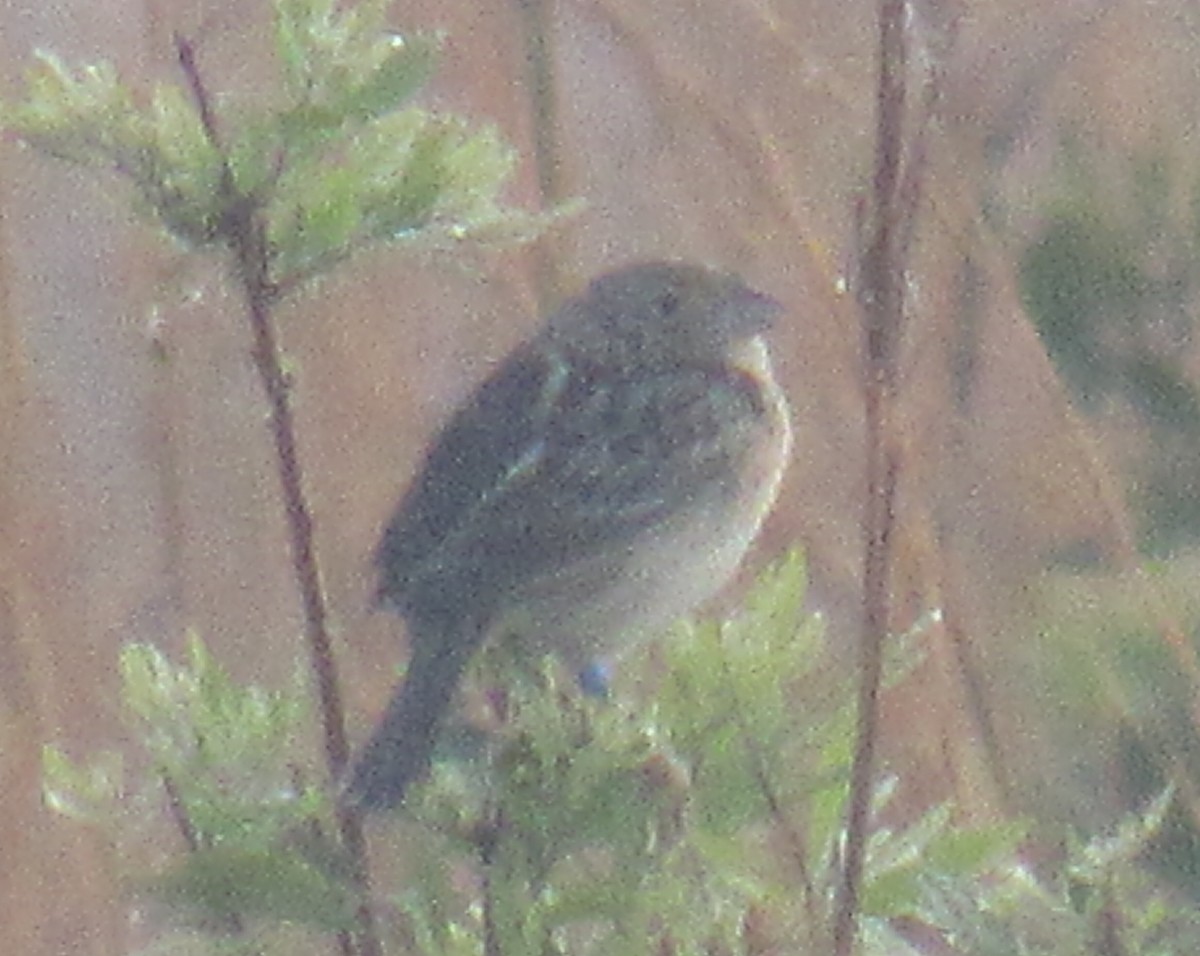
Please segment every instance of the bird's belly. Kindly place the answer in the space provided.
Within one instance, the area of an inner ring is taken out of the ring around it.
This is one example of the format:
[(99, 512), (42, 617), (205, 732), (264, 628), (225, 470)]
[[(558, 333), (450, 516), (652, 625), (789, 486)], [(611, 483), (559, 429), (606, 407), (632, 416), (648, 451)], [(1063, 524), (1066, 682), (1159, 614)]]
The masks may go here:
[[(786, 434), (764, 433), (756, 449), (758, 460), (738, 482), (715, 487), (710, 494), (667, 519), (650, 525), (624, 549), (575, 562), (530, 582), (503, 603), (520, 611), (502, 612), (493, 631), (513, 635), (534, 653), (556, 653), (576, 672), (598, 657), (616, 655), (664, 632), (667, 627), (715, 595), (732, 578), (775, 499), (784, 467), (790, 454), (790, 431), (785, 413), (774, 417), (774, 421)], [(782, 404), (782, 396), (771, 395), (770, 400)]]

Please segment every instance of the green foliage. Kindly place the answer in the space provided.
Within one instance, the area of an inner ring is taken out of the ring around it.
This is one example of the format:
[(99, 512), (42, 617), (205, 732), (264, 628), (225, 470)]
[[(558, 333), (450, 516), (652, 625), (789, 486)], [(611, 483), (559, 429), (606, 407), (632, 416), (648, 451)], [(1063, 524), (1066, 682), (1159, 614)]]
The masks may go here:
[(327, 802), (321, 790), (298, 786), (298, 754), (292, 744), (310, 720), (300, 685), (285, 694), (237, 684), (214, 660), (204, 643), (194, 634), (188, 639), (185, 663), (176, 664), (151, 645), (128, 644), (121, 653), (122, 698), (132, 736), (151, 768), (140, 781), (125, 772), (120, 762), (103, 755), (89, 766), (77, 766), (56, 748), (46, 748), (44, 766), (47, 801), (56, 810), (103, 827), (129, 847), (137, 846), (165, 805), (191, 852), (127, 876), (132, 888), (162, 904), (186, 922), (227, 929), (233, 919), (302, 924), (324, 930), (347, 927), (354, 911), (336, 853), (311, 834)]
[(1144, 282), (1127, 241), (1090, 209), (1069, 207), (1054, 215), (1034, 244), (1025, 250), (1021, 265), (1022, 290), (1029, 313), (1034, 320), (1052, 357), (1077, 395), (1090, 407), (1122, 384), (1117, 372), (1122, 356), (1113, 353), (1108, 338), (1107, 324), (1126, 321), (1135, 312)]
[(1200, 282), (1192, 237), (1200, 228), (1200, 223), (1178, 223), (1167, 199), (1168, 172), (1161, 157), (1129, 164), (1123, 186), (1140, 199), (1131, 212), (1115, 207), (1099, 173), (1077, 157), (1062, 196), (1051, 206), (1039, 236), (1022, 254), (1020, 276), (1025, 303), (1050, 353), (1078, 397), (1090, 408), (1115, 398), (1129, 403), (1152, 427), (1185, 430), (1194, 435), (1200, 426), (1200, 398), (1185, 372), (1178, 350), (1192, 338), (1186, 303)]
[(118, 752), (104, 752), (93, 756), (88, 764), (78, 764), (57, 747), (46, 745), (42, 755), (43, 793), (48, 807), (58, 813), (82, 823), (106, 826), (115, 823), (113, 811), (119, 805), (125, 774), (124, 760)]
[(1114, 158), (1071, 142), (1064, 148), (1059, 193), (1044, 212), (1044, 224), (1020, 258), (1020, 284), (1025, 305), (1062, 377), (1083, 409), (1096, 414), (1114, 409), (1135, 415), (1151, 448), (1139, 451), (1131, 487), (1132, 500), (1142, 513), (1147, 547), (1159, 552), (1194, 539), (1200, 532), (1200, 515), (1193, 477), (1200, 466), (1200, 391), (1191, 370), (1190, 348), (1194, 338), (1193, 303), (1200, 286), (1200, 181), (1159, 152), (1138, 158)]
[[(1200, 618), (1200, 597), (1195, 590), (1196, 560), (1194, 556), (1158, 568), (1152, 586), (1167, 610), (1153, 613), (1146, 600), (1147, 581), (1141, 573), (1121, 579), (1098, 573), (1048, 576), (1038, 593), (1038, 616), (1047, 623), (1023, 637), (1022, 664), (1044, 739), (1055, 744), (1044, 760), (1064, 778), (1038, 781), (1045, 789), (1035, 794), (1045, 820), (1090, 825), (1108, 822), (1116, 811), (1144, 805), (1169, 786), (1179, 789), (1142, 856), (1142, 863), (1194, 901), (1200, 902), (1200, 832), (1195, 795), (1200, 787), (1200, 739), (1197, 735), (1195, 706), (1200, 681), (1191, 662), (1200, 651), (1195, 635)], [(1163, 612), (1182, 623), (1183, 633), (1165, 632), (1159, 624)]]
[(461, 241), (506, 242), (526, 240), (537, 234), (553, 218), (508, 208), (499, 198), (515, 164), (512, 152), (491, 128), (479, 128), (459, 116), (428, 111), (411, 103), (432, 72), (438, 41), (430, 37), (403, 37), (386, 29), (387, 2), (376, 0), (341, 6), (330, 0), (276, 0), (275, 57), (281, 68), (277, 95), (263, 98), (269, 105), (246, 102), (215, 116), (214, 99), (184, 55), (184, 85), (159, 84), (145, 97), (124, 82), (109, 63), (72, 67), (43, 51), (28, 76), (24, 100), (0, 108), (0, 123), (33, 148), (80, 165), (115, 171), (132, 183), (144, 211), (187, 246), (245, 243), (251, 222), (260, 222), (265, 238), (265, 286), (281, 294), (292, 290), (368, 245), (398, 241), (422, 252)]
[[(442, 862), (439, 874), (423, 873), (399, 899), (414, 954), (478, 953), (486, 935), (502, 954), (828, 953), (827, 930), (839, 872), (852, 734), (848, 687), (829, 688), (829, 676), (819, 667), (820, 621), (803, 614), (804, 565), (794, 554), (764, 574), (733, 619), (678, 627), (660, 647), (661, 677), (655, 687), (605, 703), (582, 697), (547, 664), (536, 682), (519, 679), (519, 664), (485, 661), (480, 679), (510, 687), (505, 719), (485, 769), (443, 764), (410, 806), (422, 833), (421, 856)], [(1065, 856), (1039, 874), (1018, 859), (1031, 825), (1013, 820), (973, 827), (958, 825), (951, 806), (936, 806), (914, 821), (896, 826), (898, 780), (885, 777), (876, 792), (865, 874), (863, 954), (925, 953), (921, 940), (939, 939), (949, 954), (1072, 956), (1098, 952), (1183, 955), (1197, 950), (1197, 919), (1141, 867), (1180, 806), (1166, 790), (1096, 840), (1073, 839)], [(456, 863), (476, 865), (487, 878), (465, 891), (449, 877)]]
[(158, 86), (147, 102), (139, 102), (133, 90), (122, 83), (111, 63), (100, 63), (72, 69), (51, 53), (43, 51), (27, 77), (26, 100), (0, 111), (0, 123), (17, 134), (24, 142), (44, 153), (83, 166), (111, 169), (133, 182), (145, 207), (159, 216), (168, 230), (189, 241), (200, 242), (215, 235), (221, 165), (219, 151), (207, 138), (195, 110), (178, 87)]
[[(638, 954), (652, 952), (694, 953), (827, 952), (826, 935), (838, 875), (852, 734), (849, 688), (828, 692), (829, 676), (819, 668), (820, 620), (803, 614), (804, 565), (795, 553), (763, 575), (734, 618), (679, 626), (658, 649), (661, 678), (640, 707), (623, 695), (608, 703), (583, 696), (548, 663), (533, 682), (511, 658), (484, 660), (478, 680), (506, 688), (505, 719), (486, 770), (444, 763), (414, 795), (409, 808), (434, 844), (419, 851), (436, 859), (474, 861), (486, 872), (486, 884), (458, 897), (457, 915), (447, 913), (448, 876), (416, 882), (401, 901), (419, 954), (477, 952), (489, 929), (483, 914), (495, 914), (490, 930), (502, 953)], [(1014, 824), (967, 830), (952, 826), (949, 808), (939, 808), (910, 826), (876, 827), (869, 850), (865, 905), (884, 953), (900, 944), (884, 919), (917, 912), (929, 881), (972, 879), (996, 860), (1011, 854), (1025, 827)], [(896, 788), (891, 780), (877, 794), (876, 818), (885, 816)]]
[(128, 644), (122, 651), (123, 698), (135, 730), (159, 774), (170, 780), (201, 844), (235, 841), (241, 845), (271, 845), (283, 829), (312, 814), (319, 800), (317, 793), (297, 794), (290, 767), (299, 756), (288, 746), (308, 720), (299, 685), (290, 695), (237, 685), (213, 659), (202, 641), (194, 634), (188, 639), (187, 662), (174, 666), (159, 650), (144, 644)]
[[(849, 688), (835, 687), (820, 665), (821, 622), (803, 612), (804, 563), (794, 554), (765, 572), (731, 620), (680, 625), (633, 672), (659, 674), (654, 687), (620, 686), (612, 702), (585, 696), (547, 660), (535, 674), (505, 647), (488, 650), (472, 677), (502, 703), (502, 715), (472, 757), (441, 758), (394, 825), (405, 838), (405, 884), (397, 893), (376, 886), (377, 903), (405, 952), (435, 956), (478, 954), (486, 937), (499, 954), (630, 956), (660, 952), (695, 954), (827, 953), (829, 919), (839, 875), (852, 731)], [(328, 806), (322, 794), (298, 784), (289, 745), (305, 720), (299, 687), (285, 694), (238, 686), (194, 637), (182, 665), (141, 644), (122, 653), (123, 694), (132, 729), (153, 770), (150, 780), (131, 787), (112, 761), (81, 769), (51, 750), (46, 757), (52, 805), (136, 840), (153, 815), (145, 812), (152, 795), (189, 837), (193, 849), (173, 860), (144, 862), (128, 881), (180, 924), (261, 950), (289, 946), (297, 931), (326, 932), (352, 926), (354, 897), (343, 856), (326, 837)], [(920, 954), (919, 938), (940, 938), (947, 952), (967, 956), (1083, 956), (1104, 938), (1130, 956), (1192, 953), (1200, 940), (1193, 907), (1179, 907), (1141, 868), (1180, 805), (1170, 788), (1099, 838), (1071, 840), (1062, 861), (1038, 875), (1016, 857), (1030, 827), (1016, 820), (976, 828), (957, 825), (950, 806), (940, 806), (905, 824), (895, 803), (899, 780), (888, 777), (876, 789), (864, 885), (864, 956)]]
[(243, 927), (248, 920), (277, 924), (298, 924), (322, 931), (349, 930), (354, 924), (354, 898), (344, 881), (333, 880), (325, 860), (308, 860), (293, 847), (261, 848), (224, 844), (196, 850), (163, 872), (144, 880), (142, 890), (183, 917), (198, 920), (207, 927), (222, 928)]
[(433, 72), (436, 44), (428, 38), (405, 38), (388, 30), (386, 3), (372, 2), (337, 9), (331, 0), (300, 0), (277, 4), (277, 50), (282, 63), (284, 88), (295, 109), (285, 123), (295, 126), (296, 135), (335, 136), (346, 122), (365, 122), (386, 115), (417, 92)]
[(922, 906), (922, 915), (958, 952), (981, 956), (1089, 956), (1097, 953), (1127, 956), (1183, 956), (1200, 948), (1200, 916), (1193, 906), (1182, 905), (1154, 883), (1135, 863), (1159, 832), (1173, 799), (1170, 789), (1157, 796), (1143, 811), (1127, 814), (1111, 834), (1087, 841), (1071, 840), (1066, 856), (1048, 877), (1039, 878), (1027, 865), (1013, 863), (995, 870), (969, 893), (949, 883), (932, 884)]
[(1183, 315), (1185, 290), (1198, 284), (1200, 274), (1176, 275), (1166, 282), (1153, 274), (1157, 264), (1140, 259), (1143, 239), (1134, 228), (1103, 216), (1089, 198), (1062, 204), (1050, 217), (1039, 238), (1023, 253), (1021, 265), (1022, 290), (1027, 308), (1038, 327), (1049, 352), (1084, 407), (1097, 408), (1110, 399), (1124, 399), (1152, 427), (1179, 430), (1194, 435), (1200, 427), (1200, 394), (1187, 376), (1174, 342), (1158, 342), (1155, 327), (1164, 325), (1163, 312), (1175, 312), (1176, 337), (1185, 340), (1191, 336)]

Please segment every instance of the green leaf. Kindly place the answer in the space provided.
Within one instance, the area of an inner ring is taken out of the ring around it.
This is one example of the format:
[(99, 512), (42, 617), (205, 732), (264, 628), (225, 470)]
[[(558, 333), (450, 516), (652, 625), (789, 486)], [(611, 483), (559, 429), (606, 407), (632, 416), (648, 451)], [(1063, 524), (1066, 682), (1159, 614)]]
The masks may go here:
[(436, 63), (438, 41), (428, 37), (404, 37), (398, 34), (390, 34), (385, 39), (389, 53), (364, 82), (346, 94), (340, 103), (334, 106), (348, 117), (361, 122), (377, 118), (404, 105), (428, 80)]
[(42, 752), (43, 794), (48, 807), (59, 814), (83, 823), (96, 823), (111, 820), (113, 811), (122, 797), (124, 770), (122, 755), (115, 752), (105, 752), (96, 756), (86, 765), (76, 763), (57, 747), (46, 745)]
[(1012, 856), (1029, 832), (1029, 825), (1020, 819), (993, 824), (971, 827), (949, 827), (932, 839), (923, 854), (924, 864), (931, 870), (949, 876), (966, 877), (979, 875), (987, 865), (1000, 859)]
[(181, 238), (198, 244), (209, 240), (219, 213), (219, 185), (222, 173), (222, 159), (209, 142), (189, 99), (175, 86), (156, 86), (148, 103), (136, 98), (109, 63), (103, 62), (72, 69), (51, 53), (41, 52), (27, 78), (26, 100), (4, 111), (3, 123), (26, 143), (50, 155), (85, 166), (112, 170), (131, 180), (147, 212), (159, 216), (167, 228)]
[(1121, 819), (1112, 835), (1093, 838), (1076, 853), (1068, 869), (1072, 878), (1089, 885), (1099, 885), (1108, 879), (1110, 873), (1121, 864), (1126, 864), (1137, 858), (1145, 849), (1150, 840), (1160, 831), (1175, 797), (1174, 784), (1168, 786), (1151, 801), (1144, 810), (1127, 814)]
[(921, 873), (918, 867), (903, 867), (876, 874), (870, 874), (863, 887), (861, 909), (865, 915), (880, 917), (904, 915), (911, 913), (916, 909), (922, 893)]
[(348, 122), (366, 122), (399, 108), (424, 85), (433, 69), (440, 40), (435, 37), (404, 37), (387, 29), (388, 4), (382, 0), (367, 0), (338, 7), (327, 0), (281, 0), (276, 5), (276, 44), (283, 70), (285, 86), (297, 106), (286, 122), (290, 130), (311, 132), (339, 128)]
[(123, 696), (142, 744), (152, 756), (156, 771), (170, 779), (183, 812), (198, 835), (207, 840), (236, 839), (242, 845), (268, 846), (286, 829), (319, 813), (323, 798), (315, 789), (297, 788), (291, 753), (305, 715), (305, 699), (297, 686), (287, 693), (236, 684), (217, 662), (197, 635), (189, 635), (186, 663), (176, 664), (151, 645), (130, 643), (122, 651)]
[(349, 929), (354, 925), (355, 903), (353, 894), (347, 886), (287, 849), (249, 849), (233, 846), (217, 846), (188, 854), (178, 865), (146, 883), (145, 890), (169, 905), (205, 918), (261, 918), (297, 923), (329, 931)]

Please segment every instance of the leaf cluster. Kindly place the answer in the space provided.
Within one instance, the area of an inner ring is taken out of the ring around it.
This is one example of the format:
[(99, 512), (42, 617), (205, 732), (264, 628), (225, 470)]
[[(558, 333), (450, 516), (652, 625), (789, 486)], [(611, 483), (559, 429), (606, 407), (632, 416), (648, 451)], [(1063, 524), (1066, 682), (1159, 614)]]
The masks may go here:
[(463, 241), (506, 242), (531, 238), (553, 218), (512, 209), (499, 198), (514, 166), (514, 154), (494, 130), (450, 113), (428, 110), (413, 102), (435, 65), (439, 39), (432, 36), (402, 36), (387, 29), (385, 0), (344, 5), (328, 0), (279, 0), (275, 5), (275, 58), (280, 74), (273, 94), (217, 111), (217, 99), (201, 79), (193, 47), (179, 38), (182, 83), (159, 83), (147, 94), (128, 85), (109, 62), (73, 68), (48, 51), (39, 53), (21, 101), (0, 107), (0, 123), (31, 148), (82, 166), (113, 171), (131, 182), (143, 210), (186, 246), (237, 245), (262, 232), (263, 286), (281, 295), (372, 244), (401, 242), (424, 251)]
[[(131, 869), (124, 876), (133, 892), (160, 903), (184, 925), (197, 925), (221, 934), (256, 922), (298, 924), (325, 930), (348, 926), (353, 910), (338, 853), (313, 828), (327, 804), (322, 789), (306, 785), (298, 768), (305, 761), (297, 743), (311, 718), (300, 680), (287, 693), (240, 685), (215, 660), (199, 636), (190, 635), (184, 662), (176, 663), (148, 644), (128, 644), (121, 652), (122, 697), (130, 735), (147, 767), (142, 773), (126, 767), (115, 754), (100, 754), (86, 764), (77, 764), (56, 748), (46, 748), (43, 764), (47, 803), (54, 809), (109, 832), (122, 843)], [(187, 851), (166, 861), (138, 865), (131, 852), (162, 818), (164, 807)]]
[[(548, 660), (534, 673), (500, 647), (476, 664), (474, 682), (503, 692), (503, 717), (471, 748), (444, 748), (430, 780), (415, 789), (399, 823), (407, 874), (403, 890), (378, 889), (374, 904), (408, 952), (439, 956), (488, 952), (630, 956), (665, 952), (701, 956), (824, 953), (842, 854), (851, 730), (845, 695), (809, 693), (829, 678), (818, 665), (822, 622), (803, 612), (804, 563), (795, 554), (765, 573), (734, 618), (679, 626), (640, 670), (660, 673), (654, 688), (619, 685), (612, 701), (585, 695)], [(355, 897), (344, 860), (328, 839), (329, 802), (316, 788), (301, 786), (289, 747), (304, 716), (299, 690), (284, 695), (236, 685), (193, 637), (184, 663), (175, 665), (151, 648), (134, 644), (123, 653), (124, 697), (134, 734), (155, 771), (141, 789), (113, 786), (106, 811), (89, 816), (126, 837), (147, 824), (145, 792), (167, 780), (171, 816), (191, 835), (191, 852), (130, 874), (131, 884), (183, 925), (265, 946), (299, 930), (322, 932), (351, 926)], [(1131, 956), (1193, 952), (1200, 928), (1139, 866), (1177, 802), (1169, 789), (1098, 839), (1071, 838), (1060, 861), (1038, 873), (1017, 855), (1029, 827), (1018, 821), (963, 828), (946, 805), (900, 825), (893, 804), (899, 781), (889, 777), (876, 790), (862, 901), (864, 954), (918, 954), (931, 938), (955, 955), (1083, 956), (1107, 938)], [(49, 750), (46, 782), (55, 807), (100, 806), (94, 782), (113, 778), (113, 763), (103, 758), (84, 768)]]
[(1174, 160), (1165, 148), (1154, 148), (1137, 155), (1118, 155), (1070, 135), (1065, 137), (1055, 195), (1040, 212), (1041, 228), (1020, 252), (1019, 275), (1023, 302), (1067, 388), (1085, 413), (1133, 418), (1141, 446), (1130, 460), (1129, 497), (1141, 514), (1145, 548), (1159, 554), (1194, 540), (1200, 530), (1200, 512), (1193, 486), (1200, 432), (1200, 386), (1192, 369), (1195, 301), (1200, 288), (1200, 182), (1194, 162)]
[[(399, 899), (417, 953), (477, 952), (484, 938), (494, 939), (502, 953), (584, 954), (828, 952), (828, 929), (840, 867), (853, 725), (849, 691), (828, 693), (829, 676), (820, 666), (821, 620), (804, 612), (804, 561), (795, 553), (764, 573), (738, 614), (727, 620), (681, 624), (654, 650), (653, 661), (634, 671), (660, 672), (654, 688), (627, 688), (610, 702), (582, 695), (547, 662), (536, 681), (520, 680), (520, 663), (484, 660), (476, 679), (506, 687), (506, 718), (483, 769), (445, 760), (409, 806), (425, 837), (443, 843), (421, 849), (436, 859), (476, 862), (487, 882), (450, 914), (445, 902), (455, 897), (452, 864), (437, 879), (426, 874)], [(886, 920), (896, 915), (917, 913), (931, 879), (971, 879), (1014, 848), (1025, 827), (1017, 825), (967, 830), (954, 826), (946, 806), (907, 826), (882, 825), (896, 784), (889, 780), (878, 791), (863, 907), (889, 946), (899, 945)]]

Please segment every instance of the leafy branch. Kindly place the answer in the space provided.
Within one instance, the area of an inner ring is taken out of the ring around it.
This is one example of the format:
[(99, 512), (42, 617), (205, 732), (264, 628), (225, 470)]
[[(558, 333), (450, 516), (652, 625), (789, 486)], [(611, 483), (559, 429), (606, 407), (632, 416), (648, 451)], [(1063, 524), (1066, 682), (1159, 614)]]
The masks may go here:
[[(266, 398), (295, 577), (303, 608), (310, 668), (317, 690), (329, 774), (337, 778), (349, 756), (340, 693), (291, 402), (291, 386), (275, 323), (275, 309), (281, 300), (368, 246), (387, 243), (425, 251), (463, 242), (510, 242), (530, 239), (554, 218), (506, 207), (499, 198), (514, 166), (514, 155), (494, 131), (453, 115), (429, 111), (411, 102), (432, 72), (438, 44), (434, 37), (404, 37), (387, 29), (387, 2), (376, 0), (344, 5), (328, 0), (276, 0), (274, 38), (281, 75), (269, 106), (249, 102), (221, 109), (201, 70), (196, 49), (186, 37), (175, 37), (181, 84), (157, 84), (147, 95), (127, 84), (109, 63), (73, 67), (44, 51), (29, 72), (24, 100), (0, 109), (0, 124), (32, 149), (82, 166), (114, 173), (130, 182), (142, 211), (187, 248), (223, 247), (244, 301), (254, 360)], [(359, 821), (342, 811), (338, 827), (362, 896), (368, 895), (365, 849)], [(380, 944), (364, 904), (354, 936), (342, 934), (343, 952), (378, 953)], [(172, 798), (180, 830), (192, 832), (194, 807)], [(163, 780), (175, 797), (179, 781), (167, 774)]]

